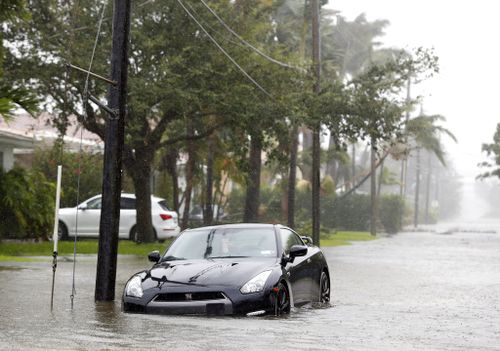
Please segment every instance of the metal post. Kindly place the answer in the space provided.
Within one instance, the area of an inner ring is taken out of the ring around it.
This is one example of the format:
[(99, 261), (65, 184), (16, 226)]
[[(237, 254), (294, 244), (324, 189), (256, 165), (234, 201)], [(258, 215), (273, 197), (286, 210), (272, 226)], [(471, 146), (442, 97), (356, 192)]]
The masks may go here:
[(58, 230), (59, 232), (58, 226), (59, 222), (58, 218), (60, 202), (61, 179), (62, 175), (62, 167), (60, 164), (57, 168), (57, 179), (55, 209), (54, 225), (53, 234), (53, 244), (54, 242), (53, 251), (53, 266), (52, 264), (53, 272), (52, 286), (51, 297), (51, 312), (53, 308), (53, 302), (55, 282), (55, 276), (57, 267), (58, 247)]
[(95, 294), (95, 301), (113, 301), (115, 293), (116, 268), (118, 245), (118, 234), (120, 207), (122, 153), (124, 141), (124, 121), (126, 113), (126, 97), (129, 35), (130, 29), (130, 8), (131, 0), (115, 0), (113, 15), (113, 34), (111, 60), (111, 80), (117, 82), (117, 86), (110, 86), (109, 90), (108, 105), (109, 109), (117, 112), (116, 117), (110, 116), (106, 121), (104, 160), (101, 213), (99, 235), (99, 244)]

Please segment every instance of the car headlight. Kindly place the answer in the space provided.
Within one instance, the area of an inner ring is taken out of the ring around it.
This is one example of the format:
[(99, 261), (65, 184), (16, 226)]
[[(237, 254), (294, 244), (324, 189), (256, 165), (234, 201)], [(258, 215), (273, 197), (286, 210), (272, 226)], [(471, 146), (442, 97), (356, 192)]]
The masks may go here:
[(270, 275), (272, 271), (268, 269), (268, 271), (261, 272), (261, 273), (251, 279), (246, 283), (244, 284), (240, 290), (241, 293), (246, 294), (252, 293), (259, 292), (263, 290), (267, 280)]
[(141, 277), (136, 275), (131, 279), (130, 280), (127, 284), (125, 291), (126, 296), (138, 297), (139, 298), (143, 296), (142, 281)]

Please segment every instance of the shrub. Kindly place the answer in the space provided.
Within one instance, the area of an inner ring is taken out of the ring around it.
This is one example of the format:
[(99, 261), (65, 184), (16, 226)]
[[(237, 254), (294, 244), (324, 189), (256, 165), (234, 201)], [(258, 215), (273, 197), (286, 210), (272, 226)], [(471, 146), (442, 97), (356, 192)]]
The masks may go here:
[(55, 184), (48, 181), (42, 173), (34, 171), (29, 171), (19, 168), (16, 168), (6, 173), (0, 169), (0, 237), (13, 238), (46, 238), (52, 231), (54, 211)]

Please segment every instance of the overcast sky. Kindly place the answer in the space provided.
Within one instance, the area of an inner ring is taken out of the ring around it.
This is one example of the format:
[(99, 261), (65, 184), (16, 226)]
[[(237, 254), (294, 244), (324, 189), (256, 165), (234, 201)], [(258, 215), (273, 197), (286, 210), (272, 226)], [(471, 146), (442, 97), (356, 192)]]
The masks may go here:
[(459, 140), (457, 145), (447, 141), (447, 149), (461, 174), (471, 179), (481, 172), (475, 166), (481, 159), (481, 143), (491, 142), (496, 126), (500, 121), (499, 105), (500, 101), (499, 87), (500, 77), (500, 22), (498, 18), (500, 7), (500, 1), (491, 0), (463, 1), (450, 1), (422, 0), (416, 1), (386, 0), (332, 0), (327, 6), (341, 11), (341, 14), (351, 20), (361, 13), (365, 13), (370, 21), (377, 19), (388, 19), (390, 23), (382, 40), (386, 46), (392, 46), (402, 48), (433, 47), (440, 60), (440, 73), (429, 81), (421, 85), (418, 93), (424, 97), (424, 113), (429, 114), (441, 114), (447, 118), (446, 127), (452, 131)]

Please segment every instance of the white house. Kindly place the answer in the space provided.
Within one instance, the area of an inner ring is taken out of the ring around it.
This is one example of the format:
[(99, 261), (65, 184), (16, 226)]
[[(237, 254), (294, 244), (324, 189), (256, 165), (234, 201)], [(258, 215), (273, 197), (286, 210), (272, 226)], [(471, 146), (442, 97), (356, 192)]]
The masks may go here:
[(28, 136), (24, 133), (0, 127), (0, 167), (5, 171), (12, 169), (14, 165), (14, 149), (34, 149), (34, 140), (32, 136)]

